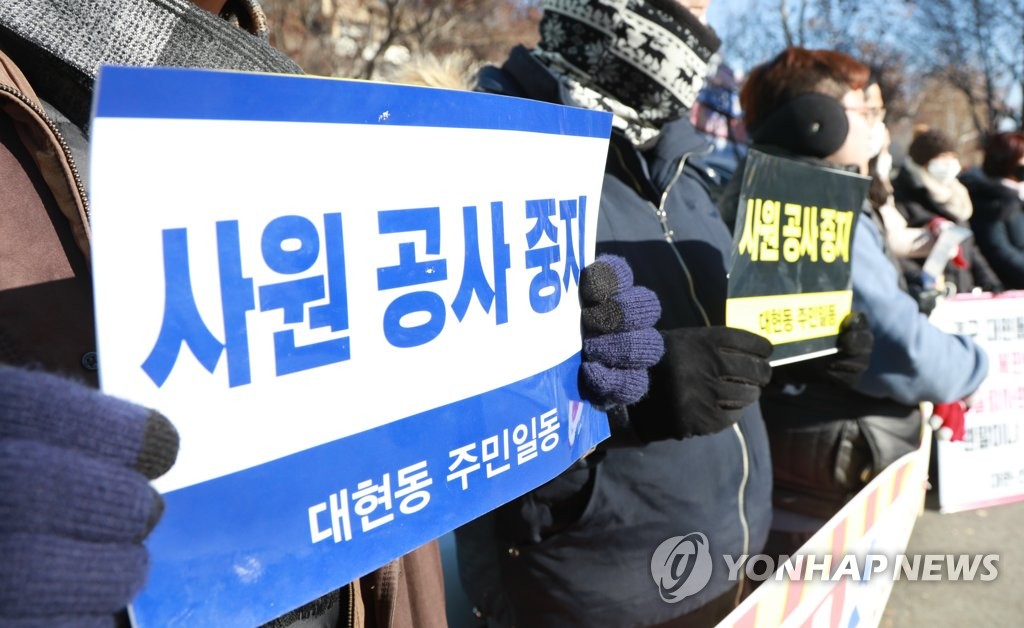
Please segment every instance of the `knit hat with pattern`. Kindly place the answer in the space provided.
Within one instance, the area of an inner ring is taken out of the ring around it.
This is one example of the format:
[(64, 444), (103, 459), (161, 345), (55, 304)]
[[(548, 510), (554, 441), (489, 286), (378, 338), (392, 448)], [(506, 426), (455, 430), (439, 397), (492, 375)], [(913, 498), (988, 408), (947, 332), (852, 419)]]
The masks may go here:
[(644, 121), (656, 125), (683, 116), (694, 102), (708, 72), (709, 61), (720, 45), (718, 36), (674, 0), (543, 0), (544, 16), (540, 24), (541, 40), (535, 52), (540, 58), (556, 62), (559, 68), (587, 87), (636, 111)]

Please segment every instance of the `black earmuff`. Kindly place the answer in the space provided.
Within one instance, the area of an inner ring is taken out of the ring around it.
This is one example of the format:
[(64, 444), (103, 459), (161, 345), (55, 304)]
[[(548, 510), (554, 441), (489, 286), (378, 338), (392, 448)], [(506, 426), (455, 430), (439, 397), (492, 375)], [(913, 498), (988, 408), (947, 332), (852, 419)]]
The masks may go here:
[(849, 124), (844, 107), (836, 98), (817, 93), (805, 93), (787, 102), (754, 127), (748, 129), (749, 135), (756, 143), (783, 148), (799, 155), (823, 158), (835, 153), (844, 144), (849, 131)]

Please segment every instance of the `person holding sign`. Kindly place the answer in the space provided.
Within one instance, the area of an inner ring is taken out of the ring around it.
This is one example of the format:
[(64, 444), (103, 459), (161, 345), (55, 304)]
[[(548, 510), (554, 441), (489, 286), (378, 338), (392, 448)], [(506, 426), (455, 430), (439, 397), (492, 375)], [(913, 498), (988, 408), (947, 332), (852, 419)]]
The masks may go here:
[[(870, 354), (858, 358), (855, 341), (844, 346), (841, 335), (838, 355), (777, 368), (761, 402), (770, 437), (774, 472), (776, 516), (773, 525), (773, 548), (784, 553), (794, 550), (825, 520), (885, 466), (918, 446), (922, 422), (917, 405), (923, 401), (939, 403), (966, 398), (976, 390), (988, 372), (986, 353), (967, 337), (947, 334), (931, 325), (910, 296), (902, 290), (896, 263), (887, 256), (880, 219), (866, 201), (855, 229), (852, 263), (853, 311), (864, 313), (873, 344)], [(864, 89), (869, 73), (868, 67), (839, 52), (791, 47), (751, 72), (740, 94), (746, 124), (757, 149), (825, 168), (846, 168), (863, 174), (871, 154), (870, 127), (879, 114), (865, 103)], [(860, 359), (868, 360), (863, 374), (846, 377), (835, 366)]]
[[(177, 435), (169, 421), (154, 412), (95, 391), (97, 369), (89, 271), (90, 214), (84, 174), (90, 137), (89, 110), (100, 64), (155, 65), (298, 73), (300, 69), (266, 43), (265, 20), (255, 0), (145, 1), (92, 3), (84, 8), (48, 1), (0, 4), (0, 265), (5, 269), (0, 278), (0, 471), (4, 517), (0, 538), (6, 560), (0, 572), (0, 623), (23, 625), (112, 625), (146, 580), (148, 554), (143, 542), (161, 515), (163, 502), (148, 482), (169, 469), (177, 453)], [(631, 271), (622, 259), (605, 256), (584, 269), (579, 288), (586, 301), (585, 341), (591, 349), (583, 364), (582, 383), (596, 401), (632, 403), (647, 391), (647, 369), (661, 357), (662, 338), (652, 327), (661, 310), (653, 293), (633, 285)], [(446, 623), (441, 570), (436, 543), (430, 543), (270, 623), (274, 626), (442, 626)], [(277, 613), (290, 607), (274, 597), (268, 605)], [(122, 226), (116, 238), (138, 236)], [(43, 370), (65, 374), (84, 383), (62, 379)], [(165, 595), (169, 607), (181, 603)]]
[[(708, 194), (703, 171), (693, 161), (712, 149), (687, 119), (719, 40), (714, 33), (674, 0), (624, 3), (605, 0), (546, 0), (537, 48), (516, 47), (502, 67), (485, 68), (479, 78), (479, 90), (613, 112), (615, 117), (600, 205), (597, 250), (623, 256), (632, 268), (636, 282), (653, 290), (661, 301), (662, 315), (658, 325), (665, 342), (665, 357), (651, 370), (649, 395), (635, 404), (607, 404), (614, 431), (610, 442), (553, 481), (456, 531), (462, 582), (476, 607), (497, 625), (556, 626), (653, 625), (671, 621), (710, 626), (725, 616), (745, 593), (742, 583), (729, 582), (724, 555), (754, 554), (762, 549), (770, 519), (770, 476), (766, 435), (756, 402), (770, 375), (771, 344), (755, 334), (723, 327), (730, 235)], [(651, 576), (652, 552), (665, 540), (692, 532), (702, 534), (711, 549), (706, 584), (698, 591), (680, 589), (681, 582), (663, 591)], [(602, 348), (592, 343), (583, 350), (590, 355), (601, 354)]]
[[(255, 1), (169, 1), (92, 3), (85, 9), (62, 2), (5, 2), (0, 7), (0, 261), (0, 442), (4, 518), (0, 538), (5, 558), (0, 574), (0, 624), (110, 626), (146, 579), (147, 553), (143, 543), (164, 510), (148, 482), (171, 467), (177, 452), (177, 433), (162, 415), (95, 391), (97, 366), (89, 269), (89, 207), (85, 186), (89, 114), (96, 71), (100, 64), (163, 65), (295, 73), (302, 70), (266, 43), (266, 20)], [(381, 615), (400, 607), (409, 615), (409, 582), (424, 572), (434, 588), (417, 591), (426, 601), (417, 625), (443, 625), (445, 621), (437, 548), (427, 547), (394, 568), (367, 576), (367, 583), (383, 584), (365, 596)], [(311, 617), (339, 622), (358, 587), (349, 587), (304, 612), (286, 615), (277, 625), (294, 625)]]
[[(0, 471), (5, 515), (0, 535), (5, 560), (0, 572), (0, 624), (106, 626), (128, 621), (123, 610), (146, 581), (148, 555), (143, 542), (163, 512), (163, 502), (147, 482), (168, 470), (177, 455), (177, 434), (166, 417), (95, 391), (97, 365), (89, 268), (89, 207), (85, 181), (89, 136), (88, 121), (96, 74), (100, 64), (163, 65), (301, 74), (301, 69), (267, 43), (266, 19), (254, 0), (164, 0), (93, 3), (85, 9), (57, 1), (0, 3), (0, 261), (0, 436)], [(352, 619), (363, 625), (445, 626), (440, 560), (435, 544), (429, 544), (358, 581), (274, 621), (274, 626), (339, 625)]]

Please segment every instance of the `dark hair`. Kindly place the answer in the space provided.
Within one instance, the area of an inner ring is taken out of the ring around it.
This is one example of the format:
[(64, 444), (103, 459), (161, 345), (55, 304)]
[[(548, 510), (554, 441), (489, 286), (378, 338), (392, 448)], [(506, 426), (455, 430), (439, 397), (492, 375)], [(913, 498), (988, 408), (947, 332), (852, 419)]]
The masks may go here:
[(926, 166), (931, 160), (944, 153), (957, 153), (956, 146), (952, 139), (940, 130), (934, 129), (926, 129), (916, 134), (909, 147), (907, 154), (915, 163), (921, 166)]
[(747, 78), (740, 93), (740, 100), (745, 122), (748, 128), (754, 127), (784, 104), (803, 94), (815, 93), (841, 100), (848, 91), (862, 89), (866, 86), (870, 76), (870, 68), (846, 54), (829, 50), (810, 50), (798, 47), (788, 47), (772, 60), (753, 69)]
[(868, 190), (867, 197), (873, 208), (877, 209), (886, 204), (893, 192), (891, 184), (883, 180), (879, 174), (877, 165), (878, 161), (878, 156), (876, 155), (869, 160), (868, 168), (871, 179)]
[(1006, 132), (991, 137), (986, 145), (982, 170), (989, 176), (999, 178), (1017, 178), (1015, 174), (1018, 165), (1024, 155), (1024, 132)]

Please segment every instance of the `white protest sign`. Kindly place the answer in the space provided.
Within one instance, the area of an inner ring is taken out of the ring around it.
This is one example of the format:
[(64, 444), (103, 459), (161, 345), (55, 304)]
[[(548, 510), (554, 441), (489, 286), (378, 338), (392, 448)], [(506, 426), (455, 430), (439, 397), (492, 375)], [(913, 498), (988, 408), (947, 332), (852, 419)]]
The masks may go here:
[(324, 79), (178, 70), (104, 68), (99, 82), (92, 129), (93, 260), (101, 379), (103, 390), (161, 410), (181, 431), (181, 452), (176, 466), (156, 483), (167, 499), (167, 514), (148, 542), (154, 559), (150, 581), (132, 608), (136, 622), (149, 625), (250, 625), (274, 618), (553, 478), (608, 434), (604, 416), (580, 401), (575, 379), (580, 357), (578, 277), (592, 258), (610, 118), (604, 114), (490, 95)]
[(940, 508), (944, 512), (952, 512), (1024, 500), (1024, 442), (1021, 438), (1021, 422), (1024, 417), (1024, 292), (1008, 292), (1000, 295), (964, 295), (940, 301), (929, 317), (931, 322), (947, 332), (968, 335), (987, 352), (989, 363), (989, 375), (972, 397), (974, 403), (965, 415), (965, 440), (956, 442), (937, 441), (938, 480)]

